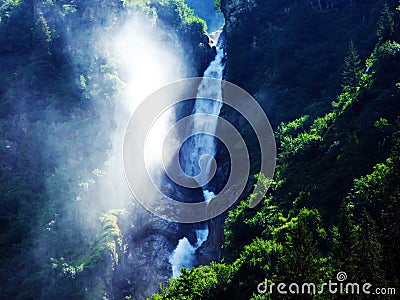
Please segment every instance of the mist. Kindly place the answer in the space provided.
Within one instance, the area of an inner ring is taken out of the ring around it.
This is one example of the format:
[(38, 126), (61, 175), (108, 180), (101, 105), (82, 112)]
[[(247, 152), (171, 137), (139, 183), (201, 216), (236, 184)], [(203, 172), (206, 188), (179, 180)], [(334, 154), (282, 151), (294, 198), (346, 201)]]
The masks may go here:
[[(0, 37), (3, 43), (0, 48), (3, 85), (0, 94), (4, 105), (1, 109), (1, 179), (6, 192), (2, 195), (6, 213), (3, 222), (7, 233), (4, 242), (7, 256), (0, 291), (10, 299), (31, 297), (39, 299), (80, 297), (93, 299), (132, 296), (136, 298), (145, 298), (158, 291), (160, 282), (164, 282), (173, 274), (168, 259), (183, 234), (181, 226), (153, 215), (141, 206), (130, 191), (125, 177), (122, 157), (124, 136), (128, 122), (138, 106), (153, 92), (171, 82), (187, 77), (200, 75), (214, 55), (204, 31), (204, 26), (181, 1), (64, 2), (48, 1), (15, 1), (0, 10)], [(162, 142), (167, 130), (175, 120), (175, 109), (171, 108), (158, 117), (147, 137), (144, 151), (147, 167), (156, 178), (160, 175)], [(149, 191), (149, 201), (157, 201)], [(142, 188), (145, 192), (149, 189), (143, 184)]]
[[(188, 72), (193, 72), (192, 67), (187, 65), (187, 59), (176, 35), (161, 28), (152, 20), (140, 13), (135, 12), (126, 16), (116, 23), (112, 16), (104, 16), (106, 24), (114, 24), (110, 28), (99, 26), (92, 28), (90, 37), (79, 31), (73, 32), (71, 27), (63, 38), (66, 45), (79, 45), (79, 50), (85, 53), (92, 53), (95, 59), (80, 55), (72, 50), (69, 55), (74, 67), (73, 72), (78, 79), (77, 84), (87, 96), (92, 113), (87, 113), (80, 109), (72, 111), (72, 118), (61, 123), (53, 123), (47, 135), (47, 143), (42, 145), (42, 153), (51, 152), (56, 172), (46, 183), (48, 199), (63, 198), (67, 215), (44, 214), (41, 218), (41, 223), (45, 226), (44, 231), (39, 230), (35, 235), (36, 246), (35, 255), (38, 264), (47, 264), (49, 256), (54, 265), (63, 266), (60, 271), (74, 279), (81, 271), (74, 261), (69, 261), (57, 255), (63, 252), (59, 247), (57, 232), (61, 230), (65, 239), (75, 239), (71, 236), (79, 236), (83, 239), (89, 241), (99, 234), (99, 225), (106, 220), (109, 214), (117, 216), (120, 220), (118, 224), (123, 224), (138, 234), (146, 229), (142, 220), (151, 221), (150, 214), (141, 207), (130, 192), (124, 176), (122, 156), (122, 148), (125, 130), (130, 117), (140, 103), (153, 92), (168, 83), (188, 76)], [(157, 120), (149, 135), (145, 151), (150, 168), (154, 170), (160, 166), (162, 141), (169, 124), (174, 121), (174, 112), (172, 109)], [(116, 251), (123, 251), (123, 242), (115, 240)], [(48, 109), (47, 114), (53, 114), (53, 119), (60, 118), (56, 110)], [(93, 282), (104, 281), (107, 288), (108, 282), (94, 274)], [(108, 93), (98, 93), (99, 88)], [(86, 255), (91, 255), (89, 248)], [(100, 84), (111, 84), (101, 87)]]
[[(97, 37), (98, 42), (95, 47), (106, 50), (108, 62), (117, 64), (117, 75), (123, 83), (123, 89), (116, 101), (114, 112), (107, 111), (103, 114), (112, 114), (112, 119), (115, 127), (109, 133), (111, 144), (109, 151), (109, 159), (111, 163), (108, 167), (107, 178), (101, 185), (101, 194), (113, 195), (113, 203), (109, 209), (124, 206), (131, 197), (128, 192), (123, 172), (122, 153), (122, 146), (126, 127), (130, 117), (140, 103), (153, 92), (170, 82), (183, 78), (186, 74), (185, 58), (176, 49), (180, 47), (177, 37), (164, 31), (139, 14), (129, 16), (113, 33), (103, 33)], [(149, 134), (148, 145), (144, 152), (147, 156), (153, 159), (161, 157), (162, 141), (169, 123), (173, 121), (173, 112), (171, 111), (156, 122)]]

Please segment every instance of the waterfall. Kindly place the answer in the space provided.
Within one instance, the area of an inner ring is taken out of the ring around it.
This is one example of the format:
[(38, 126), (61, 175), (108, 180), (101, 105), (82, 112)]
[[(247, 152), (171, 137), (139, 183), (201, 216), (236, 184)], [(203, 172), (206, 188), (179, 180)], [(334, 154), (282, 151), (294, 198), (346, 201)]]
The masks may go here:
[(181, 269), (183, 268), (192, 269), (195, 258), (195, 254), (196, 248), (193, 246), (191, 244), (185, 236), (184, 238), (180, 239), (176, 248), (173, 252), (169, 260), (170, 263), (172, 267), (173, 277), (179, 277)]
[[(185, 161), (184, 170), (187, 175), (194, 176), (200, 174), (199, 160), (204, 155), (215, 156), (216, 146), (214, 137), (202, 134), (197, 134), (190, 139), (188, 145), (183, 148), (185, 155)], [(222, 105), (222, 100), (221, 82), (213, 82), (211, 87), (209, 81), (203, 82), (199, 85), (197, 97), (192, 114), (212, 114), (218, 116)], [(222, 79), (224, 66), (222, 62), (224, 53), (222, 47), (217, 47), (217, 54), (215, 59), (211, 63), (204, 73), (204, 77), (219, 79)], [(211, 132), (215, 132), (217, 127), (217, 123), (207, 122), (199, 118), (193, 125), (192, 132), (196, 133), (204, 131)], [(208, 176), (211, 161), (209, 160), (205, 170), (201, 170), (204, 176)], [(219, 101), (209, 100), (206, 98), (211, 98)]]
[[(209, 232), (207, 223), (205, 224), (205, 228), (196, 230), (197, 243), (193, 246), (186, 237), (180, 239), (177, 246), (170, 257), (169, 261), (172, 267), (173, 277), (179, 277), (182, 268), (191, 269), (195, 262), (195, 253), (198, 248), (207, 240)], [(211, 199), (215, 197), (215, 194), (212, 192), (204, 190), (205, 201), (207, 202), (211, 201)]]
[[(201, 175), (199, 182), (203, 182), (204, 177), (208, 178), (211, 166), (211, 160), (208, 160), (206, 165), (200, 171), (199, 161), (202, 156), (206, 155), (215, 157), (216, 151), (216, 142), (214, 136), (203, 134), (195, 134), (201, 132), (215, 132), (217, 128), (217, 122), (210, 122), (202, 121), (200, 117), (192, 126), (192, 130), (195, 135), (190, 138), (187, 144), (182, 147), (184, 155), (184, 164), (183, 169), (187, 175), (194, 176)], [(181, 268), (192, 268), (195, 262), (195, 251), (207, 240), (209, 232), (208, 225), (205, 223), (204, 228), (195, 230), (197, 240), (195, 245), (192, 245), (186, 237), (180, 239), (177, 246), (170, 257), (170, 262), (172, 266), (173, 277), (179, 277)], [(197, 114), (211, 114), (219, 116), (222, 105), (222, 96), (221, 81), (213, 82), (211, 87), (209, 82), (203, 80), (199, 86), (195, 103), (193, 108), (192, 115)], [(216, 46), (216, 56), (204, 73), (203, 77), (218, 79), (222, 79), (224, 67), (223, 61), (224, 51), (220, 45)], [(206, 184), (203, 187), (203, 196), (207, 204), (215, 197), (214, 193), (206, 189)], [(213, 34), (218, 38), (220, 33)]]

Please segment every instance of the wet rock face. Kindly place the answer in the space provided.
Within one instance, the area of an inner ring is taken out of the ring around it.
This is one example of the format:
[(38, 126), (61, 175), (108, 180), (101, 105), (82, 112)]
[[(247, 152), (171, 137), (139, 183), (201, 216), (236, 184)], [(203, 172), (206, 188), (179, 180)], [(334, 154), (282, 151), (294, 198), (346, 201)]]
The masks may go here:
[(221, 0), (221, 8), (223, 13), (225, 17), (225, 32), (229, 32), (240, 23), (240, 19), (241, 15), (245, 13), (249, 13), (256, 5), (256, 0)]
[(207, 240), (203, 244), (196, 252), (196, 259), (195, 266), (204, 265), (209, 265), (213, 261), (220, 261), (222, 257), (222, 245), (224, 241), (224, 237), (223, 233), (224, 223), (227, 213), (225, 213), (207, 222), (209, 230), (209, 235)]
[(167, 221), (153, 215), (142, 208), (137, 204), (126, 217), (126, 221), (125, 228), (122, 228), (124, 238), (121, 250), (119, 254), (119, 260), (114, 272), (113, 283), (114, 299), (122, 299), (126, 296), (132, 295), (134, 299), (144, 299), (159, 291), (160, 283), (164, 283), (172, 274), (172, 270), (168, 260), (171, 253), (176, 246), (179, 236), (179, 224)]
[(168, 260), (171, 252), (173, 251), (175, 243), (162, 233), (153, 233), (153, 234), (146, 236), (143, 240), (130, 243), (127, 243), (126, 263), (124, 267), (128, 273), (125, 279), (129, 285), (129, 281), (131, 281), (131, 285), (135, 287), (135, 290), (128, 289), (133, 296), (138, 299), (143, 299), (154, 293), (158, 292), (159, 284), (166, 281), (171, 275), (170, 265)]

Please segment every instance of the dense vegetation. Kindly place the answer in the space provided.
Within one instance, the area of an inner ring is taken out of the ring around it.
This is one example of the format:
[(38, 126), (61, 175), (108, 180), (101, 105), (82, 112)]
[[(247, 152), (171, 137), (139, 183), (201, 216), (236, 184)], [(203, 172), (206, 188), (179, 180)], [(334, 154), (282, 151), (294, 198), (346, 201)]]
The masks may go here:
[(149, 22), (163, 28), (173, 28), (188, 52), (197, 57), (193, 62), (196, 75), (208, 64), (207, 52), (204, 48), (209, 40), (204, 36), (205, 22), (194, 15), (182, 0), (143, 1), (139, 0), (113, 1), (71, 1), (5, 0), (0, 2), (0, 202), (2, 212), (0, 218), (0, 299), (98, 299), (107, 294), (112, 297), (111, 277), (121, 243), (118, 217), (122, 212), (108, 210), (118, 205), (118, 199), (109, 200), (110, 194), (97, 192), (104, 183), (108, 157), (111, 146), (110, 134), (115, 127), (113, 113), (124, 87), (124, 75), (119, 72), (118, 61), (111, 61), (106, 47), (99, 49), (97, 41), (100, 36), (112, 36), (127, 18), (136, 18), (137, 11), (147, 16)]
[[(347, 273), (349, 282), (370, 283), (375, 287), (399, 287), (400, 274), (399, 269), (400, 157), (400, 8), (397, 0), (387, 4), (364, 1), (310, 1), (256, 1), (258, 6), (240, 16), (227, 34), (228, 69), (226, 76), (258, 93), (265, 108), (271, 100), (276, 110), (274, 118), (279, 157), (277, 167), (271, 190), (265, 195), (263, 204), (254, 209), (249, 208), (250, 196), (230, 212), (225, 224), (224, 258), (221, 262), (184, 271), (180, 277), (169, 282), (155, 299), (277, 299), (280, 294), (259, 294), (256, 287), (267, 278), (269, 283), (300, 283), (311, 282), (318, 284), (331, 280), (337, 282), (336, 275), (340, 270)], [(289, 295), (281, 299), (313, 298), (308, 295)], [(315, 299), (338, 299), (338, 295), (323, 294)], [(279, 122), (292, 116), (296, 116), (293, 121)], [(341, 90), (333, 102), (333, 92)], [(233, 11), (228, 6), (225, 11)]]
[[(269, 299), (277, 295), (257, 295), (257, 285), (266, 278), (271, 282), (326, 282), (334, 279), (339, 271), (345, 271), (352, 282), (370, 282), (376, 287), (399, 287), (400, 139), (400, 5), (399, 1), (301, 0), (214, 0), (228, 19), (225, 34), (227, 61), (226, 78), (254, 93), (271, 118), (276, 134), (279, 155), (272, 187), (260, 205), (254, 209), (247, 207), (252, 195), (230, 212), (225, 224), (225, 241), (222, 262), (183, 271), (180, 277), (169, 282), (154, 299)], [(112, 116), (126, 83), (117, 61), (110, 60), (107, 49), (96, 47), (96, 39), (103, 33), (113, 35), (123, 20), (139, 12), (153, 24), (172, 31), (179, 39), (194, 66), (189, 75), (197, 75), (208, 64), (210, 57), (205, 36), (206, 24), (186, 6), (184, 0), (95, 0), (1, 0), (0, 5), (0, 188), (0, 299), (89, 299), (112, 298), (115, 293), (111, 279), (123, 245), (121, 227), (125, 216), (121, 206), (109, 201), (110, 194), (102, 193), (111, 146), (110, 133), (116, 126)]]

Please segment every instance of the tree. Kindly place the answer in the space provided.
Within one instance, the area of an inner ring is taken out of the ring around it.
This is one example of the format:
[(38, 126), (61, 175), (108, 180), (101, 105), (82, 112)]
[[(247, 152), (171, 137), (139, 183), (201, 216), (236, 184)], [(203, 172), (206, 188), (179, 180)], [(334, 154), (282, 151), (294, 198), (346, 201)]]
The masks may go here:
[(384, 283), (384, 273), (381, 268), (382, 256), (382, 246), (378, 239), (377, 228), (374, 221), (365, 209), (364, 210), (361, 217), (360, 224), (353, 227), (353, 231), (355, 236), (354, 242), (351, 246), (351, 253), (349, 259), (350, 264), (348, 268), (352, 278), (360, 281), (376, 283)]
[(221, 12), (221, 0), (213, 0), (215, 7), (215, 8), (217, 12)]
[(46, 20), (43, 16), (40, 16), (37, 21), (36, 24), (34, 32), (34, 41), (36, 45), (38, 45), (42, 46), (42, 45), (46, 46), (52, 41), (50, 28)]
[(345, 65), (342, 74), (343, 81), (342, 86), (345, 90), (348, 90), (354, 94), (356, 92), (362, 72), (361, 62), (358, 51), (353, 41), (351, 41), (349, 47), (345, 61)]
[(300, 210), (299, 215), (286, 224), (289, 229), (289, 231), (285, 233), (285, 238), (283, 254), (283, 268), (284, 272), (282, 280), (297, 282), (313, 282), (318, 283), (324, 276), (321, 271), (324, 266), (324, 262), (319, 241), (324, 231), (321, 226), (321, 217), (319, 213), (316, 209), (310, 210), (304, 208)]
[(386, 276), (390, 281), (390, 285), (399, 285), (400, 281), (400, 259), (399, 261), (400, 246), (398, 242), (400, 239), (400, 185), (398, 184), (400, 181), (400, 133), (398, 132), (394, 134), (394, 141), (395, 145), (392, 149), (391, 157), (387, 161), (390, 171), (383, 182), (384, 186), (384, 197), (386, 204), (387, 203), (383, 209), (382, 214), (382, 223), (383, 231), (382, 229), (383, 261), (386, 272)]
[(54, 74), (54, 66), (52, 62), (51, 43), (52, 41), (51, 30), (46, 20), (43, 16), (40, 16), (36, 22), (35, 27), (33, 33), (33, 43), (32, 62), (32, 66), (36, 73), (39, 77), (43, 76), (44, 77)]
[(394, 14), (391, 11), (388, 4), (385, 4), (383, 9), (381, 13), (381, 16), (378, 22), (377, 36), (378, 36), (380, 42), (383, 42), (391, 38), (395, 30)]
[(347, 268), (351, 251), (351, 246), (353, 243), (354, 238), (353, 233), (353, 229), (354, 225), (353, 216), (351, 209), (354, 205), (350, 202), (351, 203), (342, 203), (340, 211), (339, 220), (337, 228), (337, 238), (335, 244), (334, 253), (338, 260), (337, 262), (337, 266), (340, 270), (344, 270), (344, 268)]

